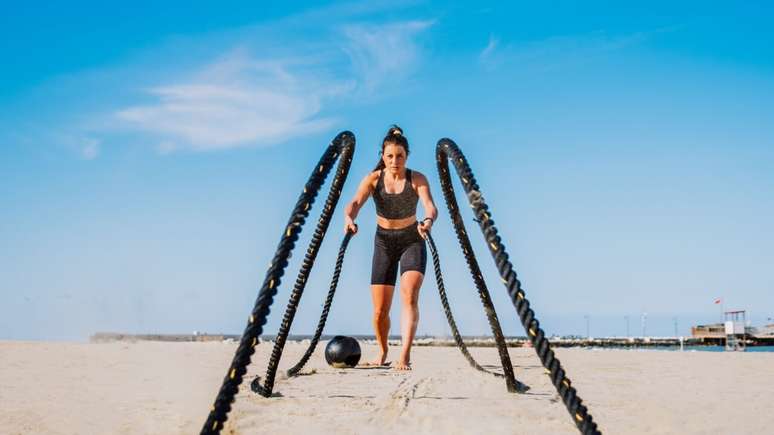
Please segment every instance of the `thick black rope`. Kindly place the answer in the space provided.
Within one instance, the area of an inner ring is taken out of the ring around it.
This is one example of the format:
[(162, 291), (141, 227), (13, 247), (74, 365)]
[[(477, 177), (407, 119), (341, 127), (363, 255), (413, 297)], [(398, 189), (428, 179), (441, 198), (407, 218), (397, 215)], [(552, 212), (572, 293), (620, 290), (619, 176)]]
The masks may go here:
[(256, 345), (265, 323), (292, 250), (317, 195), (335, 161), (339, 159), (335, 178), (318, 226), (310, 246), (314, 245), (319, 246), (325, 231), (319, 232), (320, 228), (326, 228), (349, 171), (355, 147), (355, 138), (351, 132), (345, 131), (336, 136), (326, 150), (310, 176), (295, 206), (280, 240), (278, 248), (267, 272), (232, 362), (201, 432), (203, 434), (219, 433), (228, 417), (232, 403), (249, 365)]
[[(332, 186), (319, 222), (308, 248), (288, 303), (282, 322), (278, 331), (269, 361), (263, 385), (260, 384), (260, 379), (257, 375), (251, 383), (251, 390), (265, 397), (271, 397), (278, 367), (297, 308), (302, 296), (321, 244), (340, 196), (341, 188), (346, 178), (337, 176)], [(348, 234), (344, 241), (347, 242), (352, 237)], [(339, 251), (343, 260), (343, 252)], [(336, 283), (339, 277), (336, 276)]]
[(346, 250), (351, 239), (354, 234), (348, 230), (342, 242), (339, 251), (334, 271), (329, 289), (318, 324), (317, 328), (309, 346), (299, 362), (286, 372), (289, 377), (295, 376), (304, 366), (308, 361), (314, 352), (323, 332), (337, 287), (341, 271)]
[(521, 322), (541, 362), (548, 372), (558, 393), (581, 433), (586, 434), (601, 434), (586, 407), (570, 382), (549, 344), (527, 299), (503, 245), (474, 176), (464, 156), (456, 144), (450, 139), (444, 138), (438, 142), (436, 150), (437, 165), (442, 187), (447, 204), (460, 240), (465, 239), (469, 244), (469, 240), (463, 226), (449, 172), (448, 160), (452, 161), (463, 185), (469, 201), (489, 248), (491, 254)]
[(458, 210), (453, 190), (447, 192), (447, 188), (443, 190), (444, 195), (456, 234), (476, 287), (491, 329), (501, 361), (508, 391), (522, 393), (527, 391), (530, 387), (516, 380), (506, 342), (491, 297), (469, 240), (466, 235), (464, 224)]
[[(460, 334), (449, 305), (441, 270), (439, 257), (435, 243), (429, 231), (427, 234), (427, 240), (432, 257), (437, 286), (438, 287), (440, 299), (456, 345), (472, 367), (479, 371), (493, 375), (502, 378), (507, 375), (496, 372), (490, 371), (481, 366), (472, 356), (469, 352)], [(527, 391), (530, 388), (515, 379), (513, 381), (517, 387), (519, 392)]]

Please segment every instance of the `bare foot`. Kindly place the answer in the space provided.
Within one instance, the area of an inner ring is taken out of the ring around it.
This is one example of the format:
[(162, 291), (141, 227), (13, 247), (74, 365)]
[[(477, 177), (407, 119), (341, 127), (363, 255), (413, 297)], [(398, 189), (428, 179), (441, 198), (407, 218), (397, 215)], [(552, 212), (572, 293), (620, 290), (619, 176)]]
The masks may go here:
[(360, 364), (362, 365), (360, 366), (367, 367), (388, 367), (392, 364), (391, 363), (390, 361), (384, 361), (386, 362), (380, 364), (377, 359), (377, 361), (372, 361)]
[(387, 366), (391, 363), (385, 361), (387, 356), (386, 354), (382, 354), (377, 358), (371, 361), (365, 363), (362, 365), (369, 367), (376, 367)]
[(410, 362), (402, 360), (399, 360), (395, 366), (395, 369), (398, 370), (407, 371), (412, 370)]

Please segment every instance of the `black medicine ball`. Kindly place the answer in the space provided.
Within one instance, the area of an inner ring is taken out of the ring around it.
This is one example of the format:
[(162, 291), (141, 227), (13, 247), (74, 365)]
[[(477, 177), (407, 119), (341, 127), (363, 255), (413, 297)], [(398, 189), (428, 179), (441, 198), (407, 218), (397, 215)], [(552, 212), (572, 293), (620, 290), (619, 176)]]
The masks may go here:
[(344, 368), (356, 366), (360, 359), (361, 355), (360, 346), (355, 338), (344, 336), (336, 336), (330, 340), (325, 349), (325, 358), (328, 364), (336, 368)]

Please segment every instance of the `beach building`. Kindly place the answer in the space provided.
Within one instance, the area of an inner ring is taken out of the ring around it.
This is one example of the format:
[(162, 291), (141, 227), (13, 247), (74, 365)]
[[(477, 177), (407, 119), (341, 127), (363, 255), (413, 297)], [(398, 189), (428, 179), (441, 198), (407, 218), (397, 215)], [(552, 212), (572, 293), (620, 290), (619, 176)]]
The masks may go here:
[(753, 328), (752, 336), (759, 340), (764, 341), (768, 343), (774, 343), (774, 323), (768, 324), (758, 328)]
[(726, 345), (730, 333), (736, 339), (740, 338), (750, 345), (770, 345), (774, 344), (774, 323), (765, 325), (761, 327), (747, 326), (743, 320), (728, 320), (723, 323), (715, 323), (702, 325), (698, 325), (691, 327), (691, 337), (696, 340), (701, 344), (714, 345)]
[(725, 345), (725, 351), (745, 351), (747, 343), (746, 313), (743, 309), (738, 311), (729, 311), (724, 313)]
[(698, 325), (691, 327), (691, 337), (704, 340), (705, 339), (709, 340), (724, 339), (725, 337), (725, 327), (723, 323), (715, 323), (711, 324), (703, 325)]

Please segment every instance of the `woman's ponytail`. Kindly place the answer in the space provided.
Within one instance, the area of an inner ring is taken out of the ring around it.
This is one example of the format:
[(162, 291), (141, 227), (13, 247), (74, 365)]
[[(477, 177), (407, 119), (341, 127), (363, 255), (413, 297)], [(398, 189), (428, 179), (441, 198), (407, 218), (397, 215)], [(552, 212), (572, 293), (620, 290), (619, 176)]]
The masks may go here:
[(385, 168), (385, 165), (382, 156), (384, 149), (387, 145), (396, 145), (401, 146), (405, 149), (407, 156), (409, 153), (409, 145), (407, 140), (403, 134), (403, 130), (397, 125), (393, 123), (383, 140), (380, 154), (380, 158), (374, 170), (375, 171), (381, 170)]

